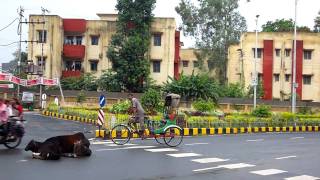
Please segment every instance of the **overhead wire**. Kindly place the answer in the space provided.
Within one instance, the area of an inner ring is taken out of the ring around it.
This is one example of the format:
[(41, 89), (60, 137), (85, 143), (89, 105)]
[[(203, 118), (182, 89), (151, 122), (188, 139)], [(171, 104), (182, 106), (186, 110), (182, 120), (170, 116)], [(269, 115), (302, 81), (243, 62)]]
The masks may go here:
[(0, 29), (0, 31), (2, 31), (9, 27), (17, 20), (19, 19), (17, 18), (15, 18), (11, 23), (4, 27)]

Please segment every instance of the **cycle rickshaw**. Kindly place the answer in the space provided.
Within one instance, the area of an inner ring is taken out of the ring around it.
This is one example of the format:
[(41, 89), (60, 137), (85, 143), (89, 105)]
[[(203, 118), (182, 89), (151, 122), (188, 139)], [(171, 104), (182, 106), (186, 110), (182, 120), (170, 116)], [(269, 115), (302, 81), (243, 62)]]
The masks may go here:
[[(151, 120), (145, 117), (145, 122), (146, 128), (145, 132), (147, 138), (155, 138), (156, 141), (161, 144), (166, 144), (167, 146), (174, 147), (180, 145), (183, 139), (183, 129), (177, 125), (177, 121), (178, 115), (177, 117), (178, 108), (180, 100), (180, 95), (171, 93), (166, 96), (164, 106), (163, 118), (157, 128), (156, 126), (156, 121)], [(127, 123), (128, 124), (119, 124), (113, 127), (110, 135), (112, 140), (115, 144), (122, 145), (128, 143), (130, 139), (134, 137), (134, 136), (138, 131), (138, 129), (135, 129), (131, 124)]]

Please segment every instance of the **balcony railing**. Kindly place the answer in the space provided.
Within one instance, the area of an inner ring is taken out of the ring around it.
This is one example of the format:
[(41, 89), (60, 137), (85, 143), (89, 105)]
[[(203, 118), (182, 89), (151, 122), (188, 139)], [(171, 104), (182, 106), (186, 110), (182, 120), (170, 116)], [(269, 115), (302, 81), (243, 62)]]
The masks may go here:
[(81, 45), (64, 45), (63, 48), (63, 56), (66, 57), (70, 58), (83, 59), (85, 55), (85, 46)]
[(62, 78), (73, 77), (80, 77), (81, 75), (81, 71), (77, 71), (67, 70), (66, 71), (62, 71)]

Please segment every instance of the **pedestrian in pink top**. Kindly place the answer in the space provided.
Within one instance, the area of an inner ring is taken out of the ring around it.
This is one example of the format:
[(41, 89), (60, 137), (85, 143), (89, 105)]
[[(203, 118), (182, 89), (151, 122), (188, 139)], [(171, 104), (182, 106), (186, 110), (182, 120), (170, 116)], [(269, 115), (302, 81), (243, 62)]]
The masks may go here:
[(0, 98), (0, 123), (3, 124), (7, 123), (8, 119), (7, 107), (2, 98)]

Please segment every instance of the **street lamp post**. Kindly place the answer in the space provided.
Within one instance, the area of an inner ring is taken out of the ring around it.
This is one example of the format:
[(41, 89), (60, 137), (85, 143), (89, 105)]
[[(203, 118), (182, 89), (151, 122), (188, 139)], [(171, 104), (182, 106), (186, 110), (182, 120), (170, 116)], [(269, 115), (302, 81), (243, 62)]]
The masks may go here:
[(294, 30), (294, 51), (293, 56), (292, 77), (293, 75), (292, 82), (292, 113), (295, 113), (296, 105), (296, 89), (298, 85), (297, 83), (296, 85), (296, 48), (297, 44), (296, 44), (297, 28), (296, 30), (297, 22), (297, 1), (299, 0), (295, 0), (295, 13)]
[(254, 92), (254, 100), (253, 98), (254, 109), (256, 109), (257, 92), (258, 79), (257, 75), (256, 62), (257, 64), (258, 48), (258, 21), (259, 15), (256, 15), (256, 32), (255, 47), (255, 51), (254, 56), (255, 54), (254, 61), (254, 78), (253, 82)]

